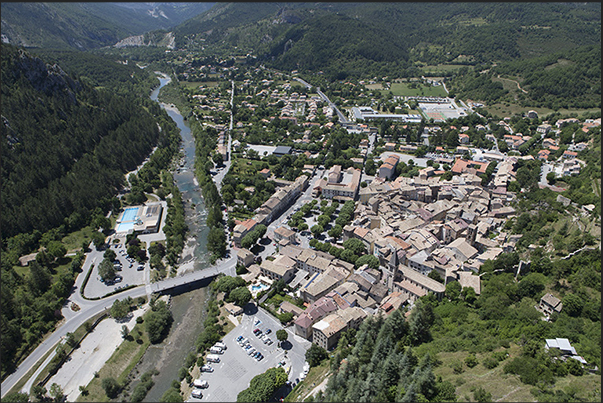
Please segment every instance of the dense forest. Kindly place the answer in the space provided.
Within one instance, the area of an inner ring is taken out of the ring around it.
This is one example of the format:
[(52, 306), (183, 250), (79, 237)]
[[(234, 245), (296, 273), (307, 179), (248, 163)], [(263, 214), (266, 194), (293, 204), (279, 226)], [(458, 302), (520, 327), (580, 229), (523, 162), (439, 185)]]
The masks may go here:
[(106, 89), (121, 95), (136, 95), (144, 98), (148, 97), (149, 89), (157, 86), (159, 82), (153, 72), (138, 67), (135, 63), (120, 55), (101, 55), (88, 52), (50, 50), (46, 49), (33, 49), (29, 51), (49, 63), (58, 63), (64, 71), (78, 81), (84, 82), (97, 89)]
[(144, 108), (130, 98), (117, 96), (113, 92), (96, 90), (81, 82), (71, 79), (57, 65), (51, 66), (13, 47), (3, 45), (2, 60), (3, 138), (7, 139), (2, 150), (2, 210), (2, 238), (34, 230), (45, 231), (65, 223), (70, 228), (80, 228), (92, 210), (97, 206), (106, 211), (113, 205), (112, 198), (118, 188), (123, 185), (124, 173), (135, 168), (150, 152), (157, 143), (168, 141), (168, 132), (162, 132), (156, 122), (161, 110), (149, 101)]
[[(69, 66), (81, 79), (74, 79), (56, 64), (50, 65), (20, 49), (3, 43), (2, 48), (2, 244), (2, 358), (2, 378), (9, 374), (20, 359), (38, 344), (44, 334), (52, 329), (60, 317), (60, 310), (71, 289), (82, 263), (82, 251), (75, 257), (66, 257), (67, 249), (61, 241), (68, 234), (90, 225), (95, 242), (102, 244), (111, 225), (106, 217), (108, 210), (119, 211), (122, 203), (115, 196), (124, 183), (124, 174), (135, 168), (155, 149), (148, 162), (135, 176), (131, 194), (125, 199), (125, 203), (147, 200), (143, 194), (165, 186), (165, 196), (172, 191), (171, 176), (161, 176), (179, 150), (180, 136), (176, 125), (158, 104), (140, 96), (154, 84), (152, 80), (133, 81), (130, 86), (137, 91), (127, 95), (118, 93), (120, 66), (111, 61), (117, 67), (113, 82), (109, 79), (104, 80), (105, 86), (113, 90), (98, 88), (100, 83), (94, 80), (96, 67), (106, 68), (90, 57), (90, 63), (80, 63), (79, 68)], [(16, 268), (18, 257), (41, 250), (27, 269)], [(184, 220), (176, 214), (172, 235), (181, 238), (185, 229), (174, 225)], [(168, 257), (178, 253), (182, 246), (168, 242)]]

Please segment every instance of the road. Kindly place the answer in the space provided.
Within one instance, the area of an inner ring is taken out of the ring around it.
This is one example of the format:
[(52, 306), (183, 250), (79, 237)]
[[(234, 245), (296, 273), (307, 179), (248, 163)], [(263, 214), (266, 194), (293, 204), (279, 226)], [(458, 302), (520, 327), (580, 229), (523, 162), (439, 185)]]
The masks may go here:
[[(1, 386), (2, 390), (2, 397), (50, 350), (55, 348), (66, 334), (74, 331), (85, 322), (94, 316), (106, 310), (110, 309), (114, 301), (130, 297), (134, 299), (151, 293), (168, 291), (173, 288), (223, 273), (233, 276), (235, 275), (236, 255), (222, 260), (216, 265), (208, 269), (192, 272), (179, 277), (175, 277), (151, 284), (139, 286), (99, 300), (87, 300), (82, 297), (79, 291), (81, 287), (87, 271), (83, 271), (78, 277), (72, 294), (62, 310), (64, 320), (53, 333), (49, 334), (43, 342), (22, 362), (14, 373), (7, 377)], [(89, 254), (83, 267), (89, 269), (92, 264), (99, 263), (102, 259), (102, 252), (95, 249)], [(72, 311), (68, 306), (74, 301), (81, 309), (76, 312)]]
[(540, 177), (539, 184), (543, 185), (548, 186), (548, 182), (546, 178), (546, 177), (549, 172), (553, 172), (554, 165), (550, 164), (551, 163), (544, 162), (541, 166), (541, 173)]
[(231, 157), (232, 143), (232, 131), (234, 126), (233, 123), (234, 118), (232, 112), (234, 96), (235, 88), (234, 81), (231, 81), (232, 84), (230, 106), (231, 104), (230, 117), (230, 121), (228, 133), (227, 159), (223, 163), (224, 166), (219, 168), (217, 174), (212, 178), (216, 184), (218, 191), (221, 191), (222, 182), (230, 168), (232, 159)]
[[(339, 119), (340, 123), (349, 123), (349, 122), (343, 113), (341, 113), (334, 103), (332, 103), (324, 93), (317, 87), (316, 89), (319, 96), (332, 108), (336, 113)], [(312, 87), (313, 86), (302, 79), (296, 77), (294, 79), (302, 84), (308, 88)]]

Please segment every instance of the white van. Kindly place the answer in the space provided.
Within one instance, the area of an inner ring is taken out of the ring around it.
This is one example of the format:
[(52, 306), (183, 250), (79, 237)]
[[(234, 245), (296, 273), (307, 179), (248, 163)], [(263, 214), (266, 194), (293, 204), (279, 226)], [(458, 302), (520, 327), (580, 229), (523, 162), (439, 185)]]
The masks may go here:
[(223, 349), (221, 350), (226, 350), (227, 348), (227, 347), (224, 343), (220, 342), (218, 342), (214, 344), (214, 347), (217, 347)]
[(223, 352), (222, 348), (214, 346), (210, 348), (210, 353), (215, 354), (223, 354)]
[(199, 388), (205, 388), (209, 387), (208, 381), (207, 380), (195, 379), (193, 382), (193, 386)]
[(219, 363), (220, 361), (220, 357), (218, 355), (214, 354), (209, 354), (206, 358), (208, 362)]

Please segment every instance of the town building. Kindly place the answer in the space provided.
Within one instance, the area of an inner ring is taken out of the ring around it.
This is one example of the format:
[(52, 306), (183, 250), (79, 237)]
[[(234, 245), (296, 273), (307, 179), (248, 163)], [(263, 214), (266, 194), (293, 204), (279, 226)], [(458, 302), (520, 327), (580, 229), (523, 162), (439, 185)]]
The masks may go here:
[(352, 307), (343, 310), (339, 310), (334, 313), (329, 315), (312, 326), (312, 342), (328, 351), (332, 349), (338, 342), (342, 332), (352, 328), (357, 329), (367, 315), (365, 311), (358, 307)]
[(248, 267), (252, 264), (253, 264), (255, 260), (255, 256), (252, 252), (247, 249), (243, 248), (241, 248), (237, 253), (237, 262), (247, 268)]

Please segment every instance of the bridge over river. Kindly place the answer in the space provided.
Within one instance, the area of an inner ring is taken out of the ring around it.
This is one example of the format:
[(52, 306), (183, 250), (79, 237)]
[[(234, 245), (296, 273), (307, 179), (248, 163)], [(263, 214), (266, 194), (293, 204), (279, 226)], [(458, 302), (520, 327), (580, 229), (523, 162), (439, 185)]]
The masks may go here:
[[(2, 398), (8, 393), (18, 381), (22, 379), (50, 350), (51, 354), (48, 360), (55, 354), (54, 350), (59, 342), (64, 338), (67, 333), (72, 333), (89, 319), (105, 311), (110, 309), (115, 300), (121, 300), (128, 297), (135, 298), (146, 296), (156, 293), (166, 294), (172, 292), (178, 292), (178, 288), (185, 287), (189, 288), (203, 286), (206, 280), (222, 273), (227, 275), (236, 276), (236, 255), (220, 262), (214, 266), (208, 268), (187, 273), (181, 276), (175, 277), (125, 290), (116, 294), (96, 300), (88, 300), (81, 298), (79, 290), (75, 290), (70, 300), (76, 302), (80, 307), (79, 312), (71, 312), (65, 319), (19, 366), (16, 370), (1, 383)], [(67, 305), (62, 311), (69, 310)]]

